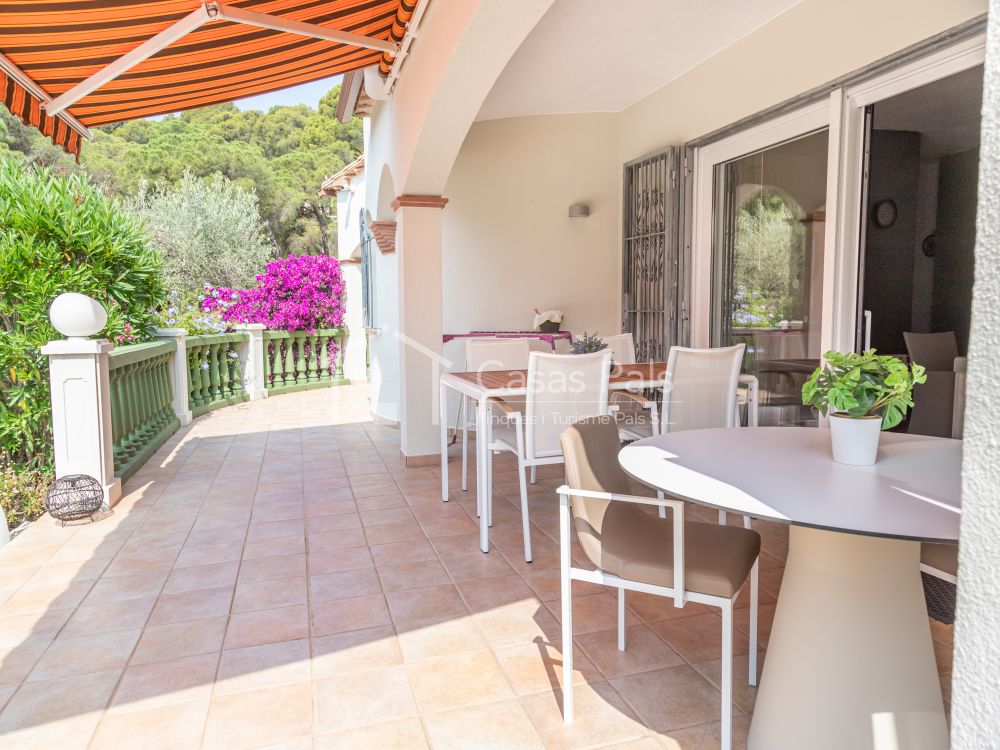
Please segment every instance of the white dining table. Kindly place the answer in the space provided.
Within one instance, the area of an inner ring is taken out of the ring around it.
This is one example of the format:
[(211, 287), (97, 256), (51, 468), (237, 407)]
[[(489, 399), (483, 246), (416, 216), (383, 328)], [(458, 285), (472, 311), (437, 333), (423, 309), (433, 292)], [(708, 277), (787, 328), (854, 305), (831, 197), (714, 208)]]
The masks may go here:
[(956, 543), (959, 534), (961, 441), (895, 433), (882, 433), (877, 462), (872, 466), (849, 466), (832, 462), (828, 430), (816, 428), (762, 427), (700, 430), (660, 435), (623, 447), (618, 458), (625, 471), (639, 481), (691, 502), (790, 526), (788, 554), (748, 737), (749, 750), (943, 750), (948, 747), (948, 732), (919, 567), (921, 542)]
[[(439, 405), (442, 501), (449, 501), (448, 456), (447, 392), (450, 388), (476, 401), (476, 437), (485, 434), (484, 427), (489, 417), (489, 399), (527, 396), (527, 370), (491, 370), (491, 371), (447, 373), (441, 375), (440, 382)], [(662, 388), (666, 380), (666, 362), (652, 362), (613, 366), (609, 376), (609, 391), (624, 390), (641, 391), (648, 388)], [(488, 489), (486, 483), (487, 444), (485, 440), (476, 439), (477, 506), (479, 510), (480, 548), (486, 554), (489, 550), (489, 514), (486, 509)]]

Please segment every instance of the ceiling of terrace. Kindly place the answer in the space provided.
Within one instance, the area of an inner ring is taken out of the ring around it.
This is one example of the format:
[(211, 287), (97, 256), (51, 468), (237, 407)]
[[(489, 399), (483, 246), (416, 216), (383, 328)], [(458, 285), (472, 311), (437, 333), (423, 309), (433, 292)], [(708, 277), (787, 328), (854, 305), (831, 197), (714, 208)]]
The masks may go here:
[(509, 62), (480, 110), (477, 120), (546, 114), (585, 112), (618, 112), (672, 81), (797, 4), (801, 0), (755, 0), (751, 3), (728, 0), (625, 0), (557, 0)]

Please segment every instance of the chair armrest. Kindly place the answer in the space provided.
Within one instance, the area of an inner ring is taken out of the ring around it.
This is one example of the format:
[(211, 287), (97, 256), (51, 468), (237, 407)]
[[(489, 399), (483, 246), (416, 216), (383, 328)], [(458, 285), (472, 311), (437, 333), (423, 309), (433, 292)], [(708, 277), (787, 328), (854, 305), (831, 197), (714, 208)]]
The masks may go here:
[(967, 371), (967, 357), (963, 356), (959, 356), (954, 359), (953, 364), (953, 372), (965, 374)]
[(610, 399), (612, 403), (619, 402), (629, 401), (639, 406), (644, 409), (651, 409), (656, 406), (656, 402), (645, 397), (641, 394), (625, 390), (616, 390), (611, 392)]
[(744, 374), (740, 374), (738, 381), (739, 385), (747, 387), (747, 400), (748, 426), (755, 427), (759, 425), (759, 383), (758, 378), (752, 375)]
[(561, 496), (561, 503), (568, 504), (571, 497), (579, 497), (665, 507), (669, 507), (675, 512), (672, 526), (673, 536), (673, 559), (675, 605), (682, 608), (686, 602), (685, 589), (685, 572), (684, 529), (685, 525), (683, 501), (657, 498), (573, 489), (566, 485), (561, 485), (556, 492)]
[(488, 399), (488, 404), (492, 407), (496, 407), (502, 412), (507, 415), (520, 414), (520, 410), (517, 406), (506, 401), (499, 397), (492, 397)]

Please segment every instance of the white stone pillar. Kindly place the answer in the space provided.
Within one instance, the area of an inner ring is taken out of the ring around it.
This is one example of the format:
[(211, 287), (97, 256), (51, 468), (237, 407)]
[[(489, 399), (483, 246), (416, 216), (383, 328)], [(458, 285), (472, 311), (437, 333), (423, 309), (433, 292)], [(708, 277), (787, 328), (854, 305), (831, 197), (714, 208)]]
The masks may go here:
[(114, 475), (109, 382), (108, 354), (114, 347), (109, 341), (101, 339), (72, 338), (48, 342), (40, 351), (48, 356), (49, 364), (56, 477), (82, 473), (96, 478), (104, 489), (105, 501), (112, 507), (121, 496), (120, 480)]
[(250, 400), (259, 400), (267, 397), (267, 391), (264, 379), (264, 351), (263, 332), (266, 327), (262, 324), (246, 324), (233, 327), (236, 331), (247, 334), (247, 339), (245, 343), (240, 345), (238, 350), (243, 381), (244, 392), (249, 396)]
[(443, 322), (443, 286), (442, 245), (443, 209), (448, 200), (434, 196), (402, 195), (392, 204), (396, 214), (396, 247), (398, 263), (400, 365), (400, 412), (401, 450), (408, 465), (418, 465), (432, 463), (439, 455), (438, 409), (439, 377), (443, 369), (442, 344)]
[(1000, 587), (1000, 386), (996, 373), (1000, 357), (1000, 147), (1000, 0), (990, 0), (989, 7), (981, 130), (976, 242), (971, 331), (969, 338), (962, 477), (962, 503), (952, 684), (951, 747), (955, 750), (975, 750), (996, 746), (1000, 730), (1000, 610), (996, 597)]
[(157, 328), (156, 333), (158, 338), (169, 339), (173, 340), (175, 344), (175, 352), (170, 361), (171, 380), (173, 392), (173, 409), (182, 426), (188, 425), (192, 420), (192, 413), (189, 407), (188, 360), (186, 352), (186, 343), (187, 333), (186, 329), (174, 328)]

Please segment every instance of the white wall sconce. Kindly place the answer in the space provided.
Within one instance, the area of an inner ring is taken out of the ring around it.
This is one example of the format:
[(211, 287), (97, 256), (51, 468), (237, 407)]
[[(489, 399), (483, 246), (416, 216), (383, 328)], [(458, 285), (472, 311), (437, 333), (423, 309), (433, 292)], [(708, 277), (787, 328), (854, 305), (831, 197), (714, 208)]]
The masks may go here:
[(568, 214), (570, 218), (580, 218), (589, 217), (590, 213), (590, 205), (583, 203), (578, 203), (570, 206), (569, 209)]

